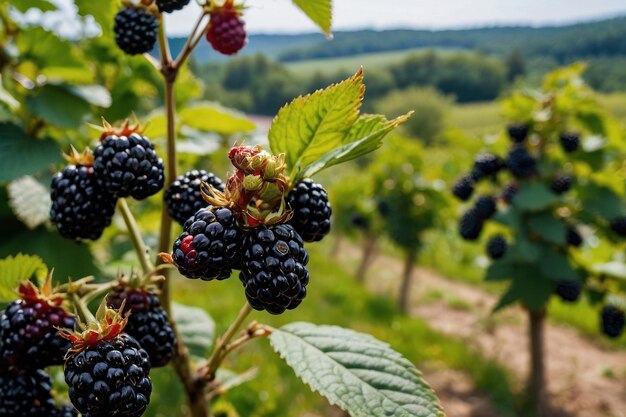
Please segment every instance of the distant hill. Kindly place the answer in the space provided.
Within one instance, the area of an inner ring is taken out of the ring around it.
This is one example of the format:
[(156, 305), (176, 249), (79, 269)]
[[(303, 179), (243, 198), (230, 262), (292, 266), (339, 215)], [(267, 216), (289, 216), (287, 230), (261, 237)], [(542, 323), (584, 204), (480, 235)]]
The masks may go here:
[[(329, 42), (320, 34), (270, 35), (251, 35), (249, 44), (244, 50), (244, 54), (262, 53), (284, 62), (347, 56), (376, 52), (395, 51), (419, 48), (439, 48), (476, 49), (491, 54), (503, 56), (518, 48), (528, 57), (535, 56), (550, 56), (560, 62), (581, 58), (596, 57), (626, 56), (626, 16), (615, 18), (563, 26), (539, 27), (493, 27), (474, 29), (429, 31), (425, 30), (383, 30), (336, 31), (333, 42)], [(213, 51), (207, 43), (202, 42), (195, 53), (195, 58), (200, 62), (225, 59)], [(172, 48), (175, 52), (183, 46), (184, 39), (174, 37), (171, 41)]]

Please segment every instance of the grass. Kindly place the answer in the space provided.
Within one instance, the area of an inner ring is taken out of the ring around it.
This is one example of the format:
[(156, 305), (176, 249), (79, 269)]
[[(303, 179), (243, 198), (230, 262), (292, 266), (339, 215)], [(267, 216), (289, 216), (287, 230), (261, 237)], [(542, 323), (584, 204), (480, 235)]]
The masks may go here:
[(493, 134), (498, 134), (502, 128), (501, 105), (495, 101), (485, 102), (463, 104), (458, 104), (453, 107), (450, 113), (448, 121), (448, 125), (453, 128), (457, 128), (461, 130), (466, 134), (470, 136), (477, 137)]
[[(328, 260), (326, 249), (319, 245), (311, 245), (311, 279), (307, 300), (296, 310), (277, 317), (255, 311), (251, 318), (275, 326), (301, 320), (324, 324), (340, 325), (371, 334), (389, 343), (419, 367), (430, 369), (442, 367), (455, 369), (465, 372), (475, 381), (477, 388), (487, 393), (504, 416), (513, 416), (515, 401), (508, 373), (501, 367), (468, 347), (465, 341), (445, 336), (433, 330), (423, 321), (400, 315), (392, 299), (375, 296), (355, 283), (352, 277), (336, 263)], [(239, 415), (252, 417), (273, 416), (329, 415), (326, 400), (313, 393), (295, 378), (292, 372), (273, 352), (266, 340), (258, 340), (247, 345), (227, 363), (229, 368), (241, 372), (253, 367), (260, 368), (256, 379), (228, 393), (224, 399), (234, 405)], [(239, 309), (243, 300), (243, 290), (236, 276), (224, 282), (196, 282), (176, 277), (175, 299), (186, 304), (197, 306), (210, 311), (217, 323), (218, 332), (222, 333)], [(182, 393), (172, 371), (168, 368), (154, 373), (155, 395), (147, 415), (153, 417), (172, 417), (180, 414)]]

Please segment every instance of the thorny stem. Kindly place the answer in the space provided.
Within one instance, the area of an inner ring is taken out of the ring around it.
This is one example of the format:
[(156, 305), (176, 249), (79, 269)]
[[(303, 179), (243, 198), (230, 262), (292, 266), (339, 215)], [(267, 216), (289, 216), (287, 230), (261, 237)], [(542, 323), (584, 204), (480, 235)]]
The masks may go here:
[(125, 198), (120, 198), (118, 201), (118, 205), (122, 214), (138, 257), (140, 261), (144, 274), (148, 274), (153, 268), (153, 267), (149, 259), (149, 252), (143, 240), (140, 230)]

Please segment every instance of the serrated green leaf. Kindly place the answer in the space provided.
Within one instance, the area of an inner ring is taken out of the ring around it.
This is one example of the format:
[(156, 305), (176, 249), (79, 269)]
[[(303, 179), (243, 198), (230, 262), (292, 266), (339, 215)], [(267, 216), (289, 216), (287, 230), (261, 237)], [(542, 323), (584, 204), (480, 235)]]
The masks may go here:
[(272, 346), (303, 381), (330, 401), (349, 413), (353, 417), (440, 417), (445, 415), (434, 393), (411, 362), (382, 342), (369, 335), (334, 326), (319, 326), (309, 323), (298, 322), (273, 330), (269, 339)]
[(84, 122), (90, 111), (89, 104), (83, 97), (78, 95), (74, 88), (63, 85), (45, 84), (36, 94), (27, 96), (26, 101), (26, 105), (27, 109), (49, 123), (56, 126), (66, 128), (76, 128)]
[(578, 280), (579, 278), (576, 272), (570, 264), (568, 258), (564, 255), (555, 251), (545, 248), (541, 255), (540, 264), (540, 270), (544, 276), (555, 281), (566, 280)]
[(19, 253), (15, 256), (10, 256), (0, 260), (0, 302), (9, 302), (17, 299), (17, 295), (15, 291), (21, 281), (28, 280), (32, 278), (36, 278), (40, 282), (44, 280), (48, 273), (48, 269), (41, 258), (37, 256), (26, 255)]
[(8, 186), (9, 204), (18, 219), (24, 223), (29, 229), (33, 229), (42, 224), (49, 218), (51, 203), (49, 192), (47, 188), (31, 176), (25, 176), (11, 182)]
[(501, 260), (493, 262), (487, 269), (485, 279), (487, 281), (499, 281), (511, 279), (513, 278), (513, 273), (515, 266), (506, 258)]
[(546, 184), (537, 182), (523, 184), (513, 200), (513, 204), (519, 209), (527, 211), (538, 211), (546, 208), (558, 201), (558, 197), (552, 192)]
[(542, 237), (545, 241), (557, 244), (565, 244), (567, 229), (565, 224), (554, 216), (551, 212), (544, 212), (538, 214), (532, 215), (529, 219), (528, 223), (530, 231)]
[(181, 123), (195, 129), (207, 132), (215, 132), (224, 135), (231, 135), (237, 133), (252, 131), (256, 129), (256, 125), (243, 114), (233, 109), (227, 108), (215, 103), (207, 102), (203, 102), (190, 107), (185, 108), (179, 112)]
[(328, 36), (331, 37), (332, 21), (332, 0), (293, 0), (294, 3)]
[(307, 96), (300, 96), (287, 105), (281, 108), (273, 122), (268, 135), (269, 142), (272, 152), (276, 154), (285, 153), (288, 167), (292, 172), (313, 163), (326, 154), (344, 145), (344, 139), (348, 134), (359, 116), (359, 110), (363, 99), (364, 89), (362, 68), (353, 77)]
[(45, 12), (57, 10), (57, 6), (47, 0), (21, 0), (10, 3), (10, 6), (15, 7), (19, 11), (23, 13), (27, 12), (29, 9), (34, 8), (41, 10), (43, 12)]
[(547, 303), (554, 289), (554, 283), (544, 277), (538, 268), (529, 265), (523, 268), (517, 268), (513, 271), (514, 277), (510, 287), (500, 299), (494, 310), (495, 312), (516, 302), (521, 302), (527, 307), (531, 309), (540, 309)]
[(78, 97), (82, 98), (86, 102), (98, 107), (105, 108), (111, 107), (112, 99), (110, 94), (107, 89), (99, 85), (88, 85), (82, 86), (66, 85), (65, 87), (71, 92)]
[(178, 333), (193, 356), (201, 358), (205, 356), (213, 344), (215, 333), (215, 322), (206, 311), (200, 308), (187, 306), (176, 303), (172, 304), (172, 312), (173, 318), (177, 325)]
[[(87, 61), (77, 46), (69, 40), (62, 39), (53, 32), (49, 31), (37, 26), (24, 28), (20, 31), (20, 35), (17, 39), (17, 47), (20, 52), (20, 58), (25, 61), (30, 60), (37, 65), (37, 67), (46, 71), (58, 68), (79, 68), (87, 72), (89, 71)], [(114, 3), (112, 2), (92, 2), (93, 3)]]
[(25, 132), (17, 125), (10, 123), (0, 123), (0, 159), (2, 162), (0, 165), (0, 181), (10, 181), (29, 174), (40, 172), (61, 159), (61, 155), (56, 143), (49, 139), (40, 140), (27, 136)]
[(580, 194), (583, 204), (584, 210), (606, 219), (612, 219), (622, 215), (623, 207), (622, 199), (610, 188), (598, 185), (590, 182), (580, 187)]
[(521, 263), (532, 263), (536, 261), (539, 257), (541, 249), (540, 247), (527, 240), (518, 238), (512, 246), (507, 250), (507, 254), (506, 256), (511, 258), (514, 262)]

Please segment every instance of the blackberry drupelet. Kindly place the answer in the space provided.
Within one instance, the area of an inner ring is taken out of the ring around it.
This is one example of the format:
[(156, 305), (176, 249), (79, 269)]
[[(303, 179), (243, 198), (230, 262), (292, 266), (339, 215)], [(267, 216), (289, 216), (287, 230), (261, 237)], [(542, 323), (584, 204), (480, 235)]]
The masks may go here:
[(578, 133), (574, 132), (565, 132), (560, 135), (560, 142), (563, 149), (566, 153), (572, 153), (578, 150), (580, 143), (580, 137)]
[(625, 323), (625, 319), (624, 312), (620, 309), (616, 307), (611, 305), (607, 305), (602, 308), (601, 313), (601, 329), (604, 334), (609, 337), (613, 338), (617, 338), (622, 334), (624, 327)]
[(190, 0), (156, 0), (156, 4), (158, 8), (161, 13), (170, 13), (177, 10), (181, 10), (183, 8), (188, 4)]
[(93, 167), (85, 165), (70, 165), (54, 175), (51, 182), (51, 197), (52, 203), (50, 211), (50, 218), (56, 227), (61, 236), (71, 239), (87, 239), (96, 240), (101, 236), (105, 228), (110, 225), (114, 214), (117, 199), (100, 186), (97, 182)]
[(610, 223), (610, 227), (615, 233), (621, 237), (626, 237), (626, 218), (625, 216), (621, 216), (612, 220)]
[(180, 273), (186, 277), (194, 279), (198, 278), (209, 281), (213, 279), (223, 280), (230, 277), (232, 269), (241, 269), (241, 247), (244, 232), (238, 226), (233, 212), (227, 208), (208, 207), (200, 210), (192, 217), (187, 220), (184, 226), (183, 232), (174, 243), (172, 258)]
[(480, 219), (485, 220), (489, 219), (496, 213), (497, 209), (496, 201), (494, 197), (486, 195), (482, 195), (475, 201), (474, 208), (476, 212)]
[(290, 224), (278, 224), (266, 228), (262, 227), (252, 230), (246, 237), (244, 242), (243, 265), (240, 275), (248, 302), (255, 310), (266, 310), (272, 314), (280, 314), (287, 310), (295, 309), (306, 296), (306, 289), (309, 279), (309, 273), (306, 267), (309, 258), (302, 239)]
[(191, 170), (180, 176), (164, 191), (164, 201), (167, 206), (169, 215), (181, 225), (182, 225), (200, 209), (210, 205), (203, 199), (200, 186), (204, 182), (223, 192), (224, 186), (222, 180), (212, 173), (202, 170)]
[(107, 305), (115, 309), (119, 309), (125, 299), (126, 302), (123, 313), (130, 311), (131, 313), (124, 331), (136, 339), (149, 356), (152, 368), (161, 367), (167, 365), (173, 356), (176, 339), (174, 332), (169, 322), (167, 313), (162, 308), (158, 296), (139, 288), (137, 289), (127, 286), (117, 288), (107, 296)]
[(132, 133), (127, 136), (123, 135), (110, 134), (104, 137), (101, 142), (94, 151), (94, 170), (102, 188), (119, 197), (125, 197), (130, 196), (138, 200), (144, 199), (158, 192), (164, 186), (164, 167), (163, 162), (157, 155), (151, 142), (148, 138), (137, 133)]
[(481, 233), (483, 228), (483, 221), (478, 214), (475, 209), (469, 209), (461, 218), (459, 224), (459, 231), (460, 235), (464, 240), (473, 241), (477, 240)]
[(474, 181), (478, 181), (484, 178), (497, 174), (503, 167), (503, 163), (501, 159), (496, 155), (489, 153), (483, 153), (476, 157), (472, 171), (471, 176)]
[(149, 402), (152, 389), (152, 384), (149, 377), (150, 363), (148, 354), (135, 339), (127, 334), (122, 333), (109, 340), (100, 340), (93, 344), (86, 346), (80, 351), (72, 353), (67, 359), (65, 365), (65, 380), (69, 388), (69, 397), (76, 409), (84, 415), (91, 417), (139, 417), (144, 413)]
[(239, 13), (232, 5), (228, 7), (217, 8), (211, 13), (209, 30), (206, 35), (207, 40), (215, 50), (225, 55), (232, 55), (237, 53), (246, 45), (248, 41), (244, 22), (241, 18)]
[(46, 417), (51, 416), (56, 417), (55, 413), (57, 412), (54, 400), (51, 394), (52, 383), (50, 377), (44, 370), (39, 369), (37, 370), (5, 370), (0, 373), (0, 416), (25, 417)]
[(523, 147), (516, 147), (511, 150), (506, 159), (506, 165), (513, 176), (519, 179), (526, 179), (537, 173), (535, 158)]
[(492, 236), (487, 243), (486, 250), (489, 257), (494, 260), (502, 258), (505, 254), (507, 250), (508, 245), (504, 237), (500, 235)]
[(563, 301), (568, 302), (573, 302), (577, 301), (580, 296), (581, 292), (582, 286), (580, 282), (575, 280), (562, 280), (557, 282), (555, 292)]
[(525, 141), (528, 135), (529, 131), (529, 126), (525, 124), (512, 124), (507, 127), (509, 138), (515, 143), (521, 143)]
[(129, 7), (125, 7), (116, 14), (114, 24), (114, 28), (115, 40), (119, 48), (129, 55), (143, 54), (151, 51), (156, 43), (158, 36), (158, 27), (159, 25), (157, 17), (144, 9)]
[(575, 227), (568, 227), (566, 235), (566, 240), (568, 245), (574, 247), (579, 247), (582, 245), (583, 241), (582, 237), (578, 231)]
[(455, 183), (453, 187), (453, 195), (462, 201), (466, 201), (470, 199), (474, 191), (474, 183), (472, 179), (469, 175), (464, 175), (458, 179)]
[(306, 242), (314, 242), (319, 241), (330, 232), (332, 210), (326, 190), (319, 184), (309, 179), (299, 182), (295, 188), (291, 190), (287, 197), (287, 202), (289, 206), (293, 211), (293, 216), (289, 222), (302, 238)]
[(554, 178), (551, 184), (551, 190), (555, 193), (560, 195), (570, 190), (572, 185), (572, 177), (568, 175), (562, 174), (557, 174)]

